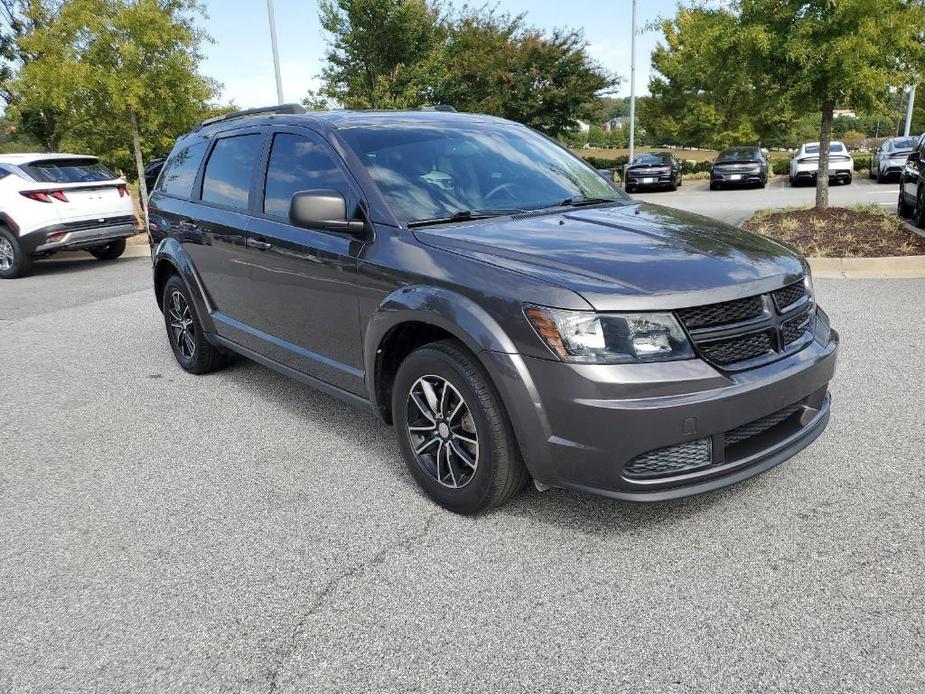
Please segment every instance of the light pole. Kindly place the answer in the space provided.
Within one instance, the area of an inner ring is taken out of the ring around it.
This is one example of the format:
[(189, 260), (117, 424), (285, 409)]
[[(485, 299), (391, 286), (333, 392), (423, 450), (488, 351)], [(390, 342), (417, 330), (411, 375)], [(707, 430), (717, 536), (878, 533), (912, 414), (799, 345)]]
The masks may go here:
[(631, 43), (631, 63), (630, 86), (630, 111), (629, 134), (629, 161), (632, 161), (634, 154), (635, 114), (635, 61), (636, 55), (635, 51), (636, 31), (636, 0), (632, 0), (632, 17), (631, 22), (632, 26)]
[(273, 0), (267, 0), (267, 7), (269, 19), (271, 40), (274, 64), (275, 75), (278, 104), (282, 104), (284, 102), (277, 39), (276, 25), (273, 4)]
[(916, 86), (914, 83), (910, 88), (908, 93), (905, 123), (904, 128), (904, 136), (908, 137), (910, 134), (911, 123), (916, 90)]

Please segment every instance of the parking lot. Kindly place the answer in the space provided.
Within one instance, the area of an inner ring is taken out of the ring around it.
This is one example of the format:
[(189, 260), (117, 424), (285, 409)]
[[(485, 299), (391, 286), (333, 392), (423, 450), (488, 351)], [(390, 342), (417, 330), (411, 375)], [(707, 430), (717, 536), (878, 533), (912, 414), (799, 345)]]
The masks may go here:
[[(210, 377), (187, 376), (173, 360), (149, 286), (148, 261), (129, 258), (105, 265), (91, 259), (40, 262), (33, 277), (4, 283), (0, 292), (0, 398), (6, 412), (0, 434), (0, 692), (633, 691), (684, 692), (799, 691), (836, 692), (911, 692), (925, 689), (924, 483), (925, 379), (921, 353), (925, 322), (921, 309), (925, 280), (819, 280), (816, 291), (844, 340), (830, 427), (814, 445), (780, 467), (745, 483), (710, 495), (645, 507), (561, 491), (527, 491), (502, 509), (476, 518), (457, 517), (426, 501), (404, 469), (390, 429), (369, 416), (245, 360)], [(705, 193), (709, 201), (776, 193), (769, 191)], [(863, 195), (871, 186), (860, 180), (845, 191)]]
[[(651, 191), (634, 193), (633, 197), (641, 200), (678, 208), (717, 218), (732, 224), (739, 224), (747, 219), (758, 209), (810, 205), (815, 202), (815, 187), (809, 186), (791, 187), (786, 176), (780, 176), (771, 179), (765, 189), (749, 188), (733, 188), (709, 191), (709, 180), (685, 181), (677, 191)], [(830, 204), (837, 206), (860, 204), (876, 204), (890, 210), (895, 210), (898, 196), (898, 182), (879, 183), (857, 173), (851, 185), (830, 185)]]

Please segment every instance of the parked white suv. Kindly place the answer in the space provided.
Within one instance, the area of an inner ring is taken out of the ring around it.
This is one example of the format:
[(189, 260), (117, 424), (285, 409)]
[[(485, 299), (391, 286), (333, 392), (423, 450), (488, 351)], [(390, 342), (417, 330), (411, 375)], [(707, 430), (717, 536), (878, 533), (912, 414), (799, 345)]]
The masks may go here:
[[(820, 142), (810, 142), (802, 144), (790, 161), (789, 179), (792, 187), (805, 183), (815, 183), (818, 174)], [(849, 185), (852, 181), (854, 164), (852, 157), (843, 143), (833, 140), (830, 144), (828, 171), (830, 182), (835, 181)]]
[(18, 277), (27, 272), (34, 259), (48, 256), (63, 250), (87, 250), (98, 259), (109, 260), (119, 257), (125, 249), (125, 239), (137, 233), (133, 203), (125, 181), (119, 178), (92, 156), (65, 154), (32, 153), (0, 155), (0, 278), (6, 279)]

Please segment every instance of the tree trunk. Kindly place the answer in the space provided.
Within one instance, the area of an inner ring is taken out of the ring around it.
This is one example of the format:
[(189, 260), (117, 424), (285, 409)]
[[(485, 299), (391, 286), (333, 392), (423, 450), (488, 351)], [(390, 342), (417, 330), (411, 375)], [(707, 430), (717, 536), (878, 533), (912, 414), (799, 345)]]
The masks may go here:
[(828, 175), (829, 165), (829, 150), (831, 139), (834, 115), (834, 102), (827, 101), (823, 103), (818, 166), (815, 209), (826, 209), (829, 204), (829, 179)]
[(148, 207), (148, 194), (144, 177), (144, 166), (139, 133), (137, 118), (135, 111), (130, 111), (130, 118), (132, 130), (132, 135), (134, 155), (138, 178), (138, 187), (142, 208), (146, 215)]

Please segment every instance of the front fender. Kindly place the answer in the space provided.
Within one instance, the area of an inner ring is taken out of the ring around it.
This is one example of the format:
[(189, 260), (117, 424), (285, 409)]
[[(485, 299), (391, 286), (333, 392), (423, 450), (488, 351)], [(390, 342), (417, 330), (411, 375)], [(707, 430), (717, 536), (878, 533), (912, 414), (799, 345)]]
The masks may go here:
[(192, 299), (203, 329), (207, 333), (215, 333), (215, 327), (211, 317), (212, 304), (189, 255), (178, 240), (172, 237), (166, 237), (155, 246), (153, 258), (154, 285), (157, 303), (160, 307), (162, 300), (160, 293), (169, 270), (181, 276), (185, 283)]

